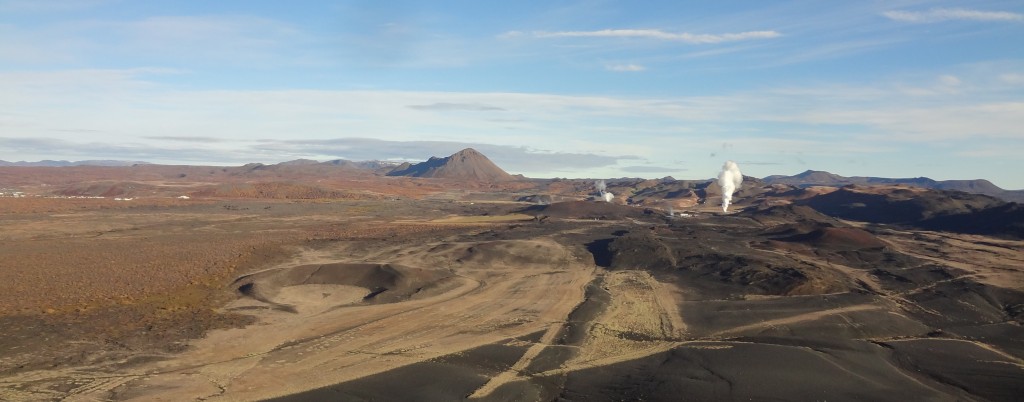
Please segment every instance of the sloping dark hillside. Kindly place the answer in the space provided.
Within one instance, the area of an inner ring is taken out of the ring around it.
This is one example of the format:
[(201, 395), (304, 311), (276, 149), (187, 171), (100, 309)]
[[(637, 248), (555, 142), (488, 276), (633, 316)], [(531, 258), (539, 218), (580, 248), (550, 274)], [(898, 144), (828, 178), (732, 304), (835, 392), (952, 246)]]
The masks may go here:
[(931, 230), (1019, 238), (1024, 238), (1024, 207), (1016, 203), (1007, 203), (992, 197), (955, 191), (943, 191), (915, 189), (855, 187), (850, 186), (830, 193), (796, 201), (800, 204), (809, 206), (825, 214), (839, 218), (873, 223), (900, 224)]
[(503, 181), (514, 180), (515, 178), (500, 168), (479, 152), (471, 148), (467, 148), (452, 155), (444, 158), (432, 157), (427, 161), (407, 166), (401, 166), (386, 174), (389, 176), (403, 176), (468, 180), (491, 181)]
[(918, 226), (929, 230), (988, 235), (1000, 235), (1024, 239), (1024, 206), (1017, 203), (1007, 203), (982, 210), (974, 213), (943, 215), (936, 216), (919, 222)]
[(799, 205), (807, 205), (827, 215), (847, 219), (878, 223), (914, 223), (940, 215), (951, 215), (974, 212), (1005, 203), (993, 197), (960, 192), (923, 190), (892, 187), (882, 189), (856, 186), (848, 186), (837, 191), (798, 201)]

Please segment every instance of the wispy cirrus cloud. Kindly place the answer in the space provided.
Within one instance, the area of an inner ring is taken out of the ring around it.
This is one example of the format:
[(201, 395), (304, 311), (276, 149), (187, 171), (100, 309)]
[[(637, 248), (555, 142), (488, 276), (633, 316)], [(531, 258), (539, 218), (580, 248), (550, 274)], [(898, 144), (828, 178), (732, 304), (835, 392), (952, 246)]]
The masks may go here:
[(0, 11), (26, 13), (38, 13), (61, 12), (76, 11), (106, 5), (113, 2), (110, 0), (0, 0)]
[(1020, 85), (1024, 84), (1024, 74), (1012, 73), (1007, 73), (999, 75), (999, 79), (1003, 82), (1007, 84), (1014, 85)]
[(437, 103), (418, 105), (409, 105), (406, 107), (413, 109), (427, 111), (506, 111), (505, 108), (479, 103), (461, 103), (437, 102)]
[(535, 31), (528, 33), (513, 31), (507, 32), (500, 36), (506, 38), (527, 35), (534, 38), (631, 38), (681, 42), (693, 44), (710, 44), (739, 41), (776, 38), (783, 35), (779, 32), (771, 30), (716, 34), (697, 34), (686, 32), (672, 32), (656, 29), (604, 29), (591, 31)]
[(784, 164), (780, 162), (764, 161), (739, 161), (738, 164), (742, 166), (742, 165), (765, 166), (773, 166), (782, 165)]
[(689, 170), (682, 167), (672, 167), (652, 166), (648, 166), (640, 165), (638, 166), (625, 166), (618, 169), (622, 171), (630, 173), (668, 173), (684, 171)]
[[(199, 65), (222, 63), (250, 65), (256, 61), (264, 65), (295, 64), (308, 61), (311, 53), (305, 52), (313, 39), (297, 27), (289, 23), (271, 18), (245, 15), (213, 15), (171, 16), (152, 16), (135, 20), (83, 19), (35, 24), (18, 23), (14, 24), (0, 23), (0, 61), (22, 63), (53, 62), (83, 64), (99, 60), (123, 59), (143, 59), (148, 64), (186, 66), (190, 70)], [(0, 15), (5, 10), (0, 3)]]
[(151, 162), (159, 162), (172, 161), (204, 164), (209, 163), (219, 164), (246, 163), (253, 161), (253, 155), (244, 153), (226, 153), (222, 150), (214, 149), (197, 144), (169, 147), (133, 141), (129, 142), (98, 139), (87, 141), (75, 141), (61, 138), (43, 137), (26, 138), (22, 137), (0, 137), (0, 146), (9, 152), (24, 155), (23, 159), (30, 160), (35, 159), (39, 160), (56, 158), (78, 160), (89, 159), (136, 160)]
[(212, 143), (223, 142), (224, 139), (208, 136), (146, 136), (142, 138), (153, 140), (176, 142), (199, 143), (205, 142)]
[(930, 23), (959, 20), (964, 21), (1024, 21), (1024, 14), (1005, 11), (989, 11), (958, 8), (937, 8), (924, 11), (912, 11), (894, 10), (883, 12), (882, 15), (890, 19), (895, 21), (915, 23)]
[[(0, 72), (0, 159), (118, 159), (181, 163), (221, 163), (274, 162), (292, 159), (414, 159), (448, 155), (464, 147), (476, 148), (510, 171), (530, 176), (613, 177), (626, 173), (660, 175), (649, 167), (713, 174), (721, 162), (709, 152), (737, 160), (780, 162), (792, 167), (795, 159), (815, 164), (854, 154), (893, 159), (930, 147), (938, 155), (959, 158), (951, 152), (970, 150), (970, 144), (985, 143), (1019, 149), (1020, 127), (1024, 125), (1024, 104), (1006, 81), (1015, 79), (1019, 67), (1015, 64), (992, 69), (954, 71), (913, 80), (859, 85), (820, 85), (741, 91), (714, 96), (633, 97), (536, 93), (361, 90), (175, 90), (151, 82), (150, 69), (69, 71), (28, 73)], [(748, 164), (769, 174), (770, 165)], [(721, 149), (717, 146), (726, 140), (736, 146)]]
[(647, 70), (646, 66), (635, 64), (611, 64), (605, 66), (606, 70), (617, 72), (639, 72)]

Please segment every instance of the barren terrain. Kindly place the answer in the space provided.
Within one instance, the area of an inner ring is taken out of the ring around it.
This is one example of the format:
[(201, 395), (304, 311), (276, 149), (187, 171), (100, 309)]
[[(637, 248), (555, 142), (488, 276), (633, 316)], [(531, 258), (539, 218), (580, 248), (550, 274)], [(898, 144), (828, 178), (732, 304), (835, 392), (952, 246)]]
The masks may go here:
[[(225, 172), (180, 168), (185, 177), (134, 177), (154, 194), (127, 201), (69, 198), (0, 198), (0, 284), (0, 400), (718, 400), (1014, 400), (1024, 393), (1024, 240), (837, 219), (794, 204), (807, 196), (768, 187), (749, 189), (736, 209), (724, 214), (711, 198), (687, 204), (686, 216), (669, 216), (649, 189), (663, 184), (637, 182), (638, 206), (588, 201), (585, 186), (565, 183), (456, 184), (437, 179), (387, 178), (338, 179), (281, 185), (250, 184)], [(578, 200), (544, 207), (515, 200), (559, 187), (553, 198)], [(34, 192), (57, 184), (55, 177), (39, 176), (13, 184)], [(670, 198), (713, 196), (700, 189)], [(173, 196), (184, 187), (192, 189), (188, 198)], [(188, 182), (188, 176), (203, 173), (203, 182)], [(73, 184), (81, 192), (100, 188)]]

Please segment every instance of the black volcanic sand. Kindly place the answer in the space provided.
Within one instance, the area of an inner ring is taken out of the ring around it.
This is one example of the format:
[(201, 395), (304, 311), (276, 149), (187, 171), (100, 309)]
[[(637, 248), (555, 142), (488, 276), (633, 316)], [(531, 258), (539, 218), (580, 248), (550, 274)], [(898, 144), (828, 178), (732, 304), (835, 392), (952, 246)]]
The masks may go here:
[(610, 300), (610, 294), (600, 286), (598, 280), (594, 280), (589, 284), (585, 290), (584, 301), (577, 306), (569, 315), (563, 327), (556, 337), (556, 345), (577, 345), (582, 342), (590, 325), (606, 308)]
[(786, 237), (779, 238), (780, 241), (793, 242), (808, 244), (818, 248), (826, 248), (842, 250), (854, 250), (877, 249), (887, 247), (885, 243), (870, 233), (864, 230), (855, 228), (819, 227), (805, 233), (801, 233)]
[[(530, 374), (538, 373), (559, 368), (565, 362), (576, 356), (577, 352), (576, 347), (582, 343), (595, 320), (601, 313), (605, 311), (610, 301), (610, 293), (600, 285), (601, 277), (590, 282), (585, 289), (584, 299), (570, 314), (555, 338), (554, 343), (547, 346), (537, 355), (522, 372)], [(510, 392), (507, 388), (504, 392)]]
[(935, 284), (909, 295), (907, 298), (928, 310), (942, 313), (934, 314), (923, 312), (917, 314), (917, 318), (923, 322), (939, 328), (998, 324), (1013, 320), (1018, 323), (1024, 312), (1024, 291), (1007, 289), (984, 284), (968, 279), (956, 279)]
[(770, 240), (754, 243), (754, 247), (787, 252), (791, 252), (818, 257), (819, 259), (858, 268), (903, 267), (921, 265), (920, 261), (912, 257), (891, 251), (887, 244), (870, 231), (852, 227), (833, 218), (824, 215), (808, 207), (792, 204), (761, 209), (749, 208), (737, 214), (768, 226), (761, 233)]
[(491, 378), (508, 369), (519, 360), (529, 347), (517, 344), (513, 345), (507, 342), (481, 346), (476, 348), (395, 369), (379, 374), (331, 386), (269, 400), (278, 402), (321, 401), (450, 401), (464, 399), (486, 383)]
[(907, 292), (921, 287), (927, 284), (936, 283), (942, 281), (947, 281), (968, 273), (959, 269), (933, 264), (922, 264), (917, 266), (876, 268), (869, 271), (885, 289), (901, 292)]
[(987, 349), (968, 341), (945, 339), (917, 339), (911, 340), (884, 342), (880, 344), (894, 350), (897, 358), (907, 371), (916, 372), (931, 380), (957, 388), (963, 394), (977, 395), (993, 401), (1019, 401), (1024, 394), (1024, 372), (1018, 359)]
[(544, 216), (552, 218), (588, 219), (605, 220), (619, 220), (631, 217), (638, 217), (643, 216), (643, 211), (637, 208), (613, 203), (598, 201), (568, 201), (554, 203), (547, 205), (535, 205), (519, 210), (518, 212), (539, 217)]
[(888, 244), (866, 230), (849, 227), (833, 227), (826, 224), (803, 224), (799, 225), (785, 225), (771, 229), (767, 233), (772, 239), (756, 245), (763, 248), (794, 252), (806, 255), (815, 256), (819, 259), (852, 267), (869, 269), (879, 267), (911, 267), (921, 265), (923, 262), (913, 257), (890, 250)]
[(1015, 323), (1000, 323), (985, 325), (971, 325), (960, 327), (947, 327), (944, 332), (970, 340), (976, 340), (996, 347), (1001, 350), (1018, 357), (1024, 356), (1024, 327)]
[(755, 207), (747, 208), (735, 214), (735, 216), (748, 218), (766, 226), (773, 226), (783, 224), (796, 224), (808, 222), (828, 224), (832, 226), (843, 226), (839, 221), (821, 213), (810, 207), (806, 206), (791, 204), (759, 208)]
[[(720, 337), (747, 335), (799, 336), (808, 338), (821, 337), (865, 338), (879, 338), (906, 335), (924, 335), (932, 328), (900, 315), (885, 313), (887, 305), (885, 300), (875, 295), (855, 293), (844, 293), (831, 295), (798, 296), (760, 300), (702, 300), (688, 301), (680, 306), (681, 314), (691, 329), (691, 335), (697, 337), (715, 336)], [(821, 318), (745, 330), (738, 333), (725, 332), (731, 329), (767, 321), (799, 316), (827, 310), (837, 310), (865, 305), (870, 308), (834, 314)], [(850, 325), (854, 322), (865, 321), (871, 324)], [(715, 335), (724, 331), (727, 335)]]
[(696, 400), (891, 400), (895, 401), (949, 399), (950, 390), (923, 385), (914, 381), (895, 364), (888, 349), (864, 341), (830, 340), (826, 342), (809, 341), (788, 345), (767, 338), (757, 343), (735, 342), (695, 342), (639, 359), (612, 365), (576, 371), (569, 374), (559, 400), (606, 401), (630, 400), (663, 401)]
[[(466, 258), (485, 259), (502, 251), (500, 240), (529, 239), (547, 235), (571, 249), (578, 259), (591, 260), (602, 270), (645, 270), (682, 296), (677, 308), (687, 327), (683, 343), (667, 351), (610, 365), (545, 375), (571, 361), (601, 314), (615, 300), (600, 284), (600, 274), (586, 289), (584, 301), (570, 314), (553, 344), (547, 345), (522, 371), (525, 378), (499, 386), (486, 400), (561, 400), (584, 401), (643, 400), (1009, 400), (1023, 394), (1024, 372), (1019, 363), (1024, 356), (1024, 332), (1018, 318), (1024, 311), (1024, 293), (975, 282), (962, 270), (904, 255), (881, 242), (872, 230), (858, 230), (803, 206), (785, 206), (701, 219), (664, 221), (640, 217), (648, 223), (603, 221), (585, 225), (558, 220), (496, 228), (460, 237), (460, 241), (492, 241)], [(506, 344), (475, 349), (456, 357), (437, 359), (280, 400), (462, 400), (486, 382), (486, 378), (512, 365), (523, 350)], [(602, 203), (574, 204), (618, 211), (620, 207)], [(852, 274), (869, 275), (877, 283), (869, 287)], [(773, 247), (771, 242), (794, 246), (790, 249)], [(849, 264), (842, 270), (830, 266), (838, 262)]]

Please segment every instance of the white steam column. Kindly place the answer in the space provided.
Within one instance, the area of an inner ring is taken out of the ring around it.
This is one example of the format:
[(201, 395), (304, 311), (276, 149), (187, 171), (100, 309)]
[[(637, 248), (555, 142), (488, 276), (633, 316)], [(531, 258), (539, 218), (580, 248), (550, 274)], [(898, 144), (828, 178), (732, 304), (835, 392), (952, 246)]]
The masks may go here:
[(596, 180), (595, 183), (595, 187), (598, 192), (601, 199), (605, 202), (611, 202), (614, 197), (613, 193), (607, 191), (607, 187), (604, 180)]
[(727, 212), (729, 206), (732, 200), (733, 193), (741, 187), (743, 177), (736, 163), (732, 161), (727, 161), (724, 165), (718, 177), (718, 183), (722, 190), (722, 204), (723, 212)]

